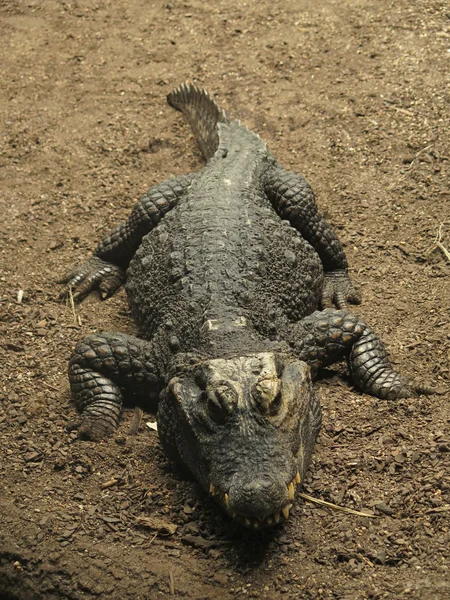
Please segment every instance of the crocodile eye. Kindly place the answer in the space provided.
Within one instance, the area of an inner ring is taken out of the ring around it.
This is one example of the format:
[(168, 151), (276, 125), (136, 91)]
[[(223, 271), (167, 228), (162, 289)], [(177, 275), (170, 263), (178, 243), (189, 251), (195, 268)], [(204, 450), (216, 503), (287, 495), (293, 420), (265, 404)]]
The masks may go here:
[(223, 424), (232, 413), (237, 402), (236, 392), (229, 386), (225, 384), (220, 384), (213, 387), (211, 386), (207, 391), (202, 392), (203, 400), (206, 401), (206, 409), (209, 416), (213, 422), (219, 425)]
[(254, 386), (252, 392), (253, 397), (256, 402), (259, 409), (262, 413), (271, 416), (275, 415), (280, 409), (282, 402), (281, 387), (279, 379), (263, 379)]

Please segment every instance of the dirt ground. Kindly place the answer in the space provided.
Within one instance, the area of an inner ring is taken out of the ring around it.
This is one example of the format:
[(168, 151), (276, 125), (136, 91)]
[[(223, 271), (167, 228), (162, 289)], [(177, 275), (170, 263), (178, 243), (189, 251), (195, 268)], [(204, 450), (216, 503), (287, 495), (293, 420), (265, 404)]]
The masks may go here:
[[(450, 249), (449, 127), (450, 123), (450, 7), (440, 0), (285, 0), (201, 2), (197, 0), (0, 0), (0, 192), (1, 196), (0, 349), (0, 597), (8, 599), (145, 599), (179, 597), (199, 599), (450, 599), (449, 500), (450, 259), (435, 243), (440, 226), (443, 246)], [(182, 479), (163, 456), (156, 433), (144, 425), (136, 438), (128, 435), (133, 410), (126, 411), (118, 434), (105, 443), (80, 442), (69, 425), (77, 418), (70, 401), (65, 365), (78, 338), (97, 330), (134, 331), (123, 290), (103, 303), (94, 294), (73, 310), (57, 300), (59, 289), (53, 280), (89, 255), (102, 235), (126, 216), (136, 199), (150, 186), (173, 175), (201, 168), (202, 160), (184, 118), (166, 104), (165, 95), (186, 79), (208, 88), (228, 112), (259, 132), (281, 163), (306, 175), (346, 248), (353, 277), (362, 290), (363, 304), (357, 309), (386, 342), (397, 368), (438, 392), (430, 396), (388, 403), (352, 391), (341, 368), (328, 372), (317, 385), (324, 408), (324, 425), (304, 492), (352, 509), (372, 511), (373, 518), (338, 512), (299, 499), (286, 526), (256, 535), (233, 526), (193, 483)]]

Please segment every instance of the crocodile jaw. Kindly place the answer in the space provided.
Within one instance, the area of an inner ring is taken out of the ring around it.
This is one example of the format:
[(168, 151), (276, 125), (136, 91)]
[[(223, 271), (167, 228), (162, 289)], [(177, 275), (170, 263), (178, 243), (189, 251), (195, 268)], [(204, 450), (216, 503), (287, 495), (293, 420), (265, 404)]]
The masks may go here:
[(234, 519), (239, 523), (249, 528), (258, 529), (275, 525), (284, 520), (288, 519), (290, 511), (293, 506), (297, 484), (301, 484), (301, 478), (298, 471), (295, 476), (287, 486), (288, 501), (281, 508), (268, 515), (259, 517), (248, 517), (240, 515), (232, 510), (230, 506), (230, 499), (229, 494), (216, 487), (211, 483), (209, 488), (209, 492), (225, 511)]

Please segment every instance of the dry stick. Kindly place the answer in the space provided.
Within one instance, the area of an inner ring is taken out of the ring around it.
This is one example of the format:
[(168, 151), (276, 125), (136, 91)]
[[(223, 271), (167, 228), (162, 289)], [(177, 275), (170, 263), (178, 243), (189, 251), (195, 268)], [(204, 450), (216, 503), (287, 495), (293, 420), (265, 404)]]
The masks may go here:
[(69, 300), (73, 315), (74, 319), (74, 324), (77, 325), (81, 326), (81, 321), (80, 317), (76, 314), (75, 304), (72, 291), (72, 286), (69, 286)]
[[(338, 511), (344, 512), (350, 514), (372, 518), (379, 518), (379, 515), (372, 514), (354, 510), (349, 508), (343, 507), (308, 495), (300, 492), (297, 495), (308, 501), (331, 508)], [(450, 511), (450, 505), (444, 505), (444, 506), (433, 508), (417, 514), (419, 516), (433, 513), (437, 513), (446, 512)]]
[(450, 262), (450, 253), (446, 247), (442, 244), (442, 231), (444, 223), (441, 223), (439, 227), (437, 235), (436, 234), (435, 244), (443, 253)]
[(423, 514), (437, 513), (450, 511), (450, 505), (445, 505), (443, 506), (434, 508), (426, 510)]
[(386, 107), (394, 110), (403, 114), (413, 117), (415, 117), (415, 114), (412, 112), (406, 109), (401, 108), (394, 105), (385, 105)]
[(349, 508), (339, 506), (335, 504), (316, 498), (304, 493), (299, 492), (297, 495), (310, 502), (325, 506), (333, 509), (339, 511), (344, 512), (350, 514), (372, 518), (379, 518), (379, 516), (372, 513), (368, 513), (354, 510)]
[(107, 481), (100, 485), (101, 489), (106, 489), (111, 487), (117, 484), (119, 480), (115, 478), (111, 478), (113, 479)]
[(175, 595), (174, 576), (172, 567), (170, 567), (169, 570), (169, 583), (170, 593), (172, 596)]
[(60, 392), (61, 390), (44, 381), (39, 382), (41, 383), (50, 389), (56, 392)]
[(158, 535), (159, 532), (157, 531), (154, 535), (150, 540), (149, 545), (151, 545), (154, 540), (155, 540)]
[(443, 245), (442, 240), (442, 232), (445, 222), (442, 222), (439, 226), (435, 239), (433, 243), (430, 247), (425, 253), (425, 256), (429, 254), (437, 248), (441, 250), (448, 260), (450, 261), (450, 253), (448, 249)]
[(136, 406), (134, 411), (133, 420), (129, 430), (129, 434), (132, 435), (137, 435), (142, 422), (143, 412), (142, 408)]
[(419, 156), (424, 153), (431, 149), (433, 146), (433, 144), (430, 144), (421, 150), (417, 152), (414, 158), (411, 162), (406, 169), (406, 171), (409, 171), (413, 166)]

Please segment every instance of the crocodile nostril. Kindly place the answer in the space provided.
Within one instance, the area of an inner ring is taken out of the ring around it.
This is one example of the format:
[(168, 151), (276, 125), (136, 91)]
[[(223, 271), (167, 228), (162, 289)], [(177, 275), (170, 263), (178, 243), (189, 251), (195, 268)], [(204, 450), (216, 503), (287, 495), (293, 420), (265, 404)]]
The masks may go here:
[(219, 402), (217, 402), (216, 398), (209, 396), (207, 400), (207, 408), (209, 416), (215, 424), (222, 425), (225, 423), (228, 414), (223, 405)]

